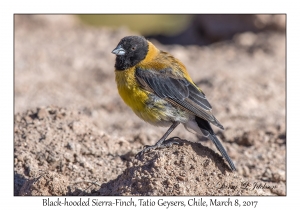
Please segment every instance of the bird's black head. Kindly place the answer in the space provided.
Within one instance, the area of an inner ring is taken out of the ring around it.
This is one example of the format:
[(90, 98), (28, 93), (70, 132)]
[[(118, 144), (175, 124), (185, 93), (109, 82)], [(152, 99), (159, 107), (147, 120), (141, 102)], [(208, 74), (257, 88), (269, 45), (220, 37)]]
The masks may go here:
[(139, 36), (129, 36), (122, 38), (118, 45), (111, 53), (116, 54), (116, 61), (115, 66), (116, 70), (125, 70), (128, 68), (132, 67), (141, 61), (146, 57), (148, 50), (148, 44), (147, 40), (143, 37)]

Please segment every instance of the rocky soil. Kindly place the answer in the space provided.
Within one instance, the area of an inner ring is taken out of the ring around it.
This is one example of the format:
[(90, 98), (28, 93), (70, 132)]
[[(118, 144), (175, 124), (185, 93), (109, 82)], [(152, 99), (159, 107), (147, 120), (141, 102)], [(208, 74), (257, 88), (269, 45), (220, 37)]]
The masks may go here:
[(184, 63), (194, 81), (206, 94), (213, 107), (214, 114), (225, 127), (225, 131), (215, 130), (236, 166), (238, 171), (232, 172), (212, 143), (185, 130), (183, 126), (179, 126), (170, 136), (178, 136), (180, 144), (147, 153), (139, 159), (134, 156), (145, 145), (154, 144), (164, 133), (167, 129), (152, 126), (142, 121), (126, 106), (118, 95), (114, 79), (114, 55), (110, 53), (123, 36), (137, 34), (126, 29), (94, 28), (82, 25), (73, 16), (39, 15), (27, 16), (15, 16), (15, 93), (14, 140), (14, 195), (286, 195), (286, 63), (285, 50), (286, 38), (284, 33), (263, 31), (258, 33), (247, 32), (234, 35), (233, 39), (205, 46), (187, 45), (163, 45), (155, 40), (150, 40), (159, 48), (168, 51)]

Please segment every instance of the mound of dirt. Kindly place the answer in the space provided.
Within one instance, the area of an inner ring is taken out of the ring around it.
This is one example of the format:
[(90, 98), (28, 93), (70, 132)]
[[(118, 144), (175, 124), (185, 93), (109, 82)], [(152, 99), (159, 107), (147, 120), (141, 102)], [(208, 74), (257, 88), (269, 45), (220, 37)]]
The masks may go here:
[[(266, 195), (268, 191), (253, 189), (253, 180), (244, 178), (236, 172), (231, 172), (221, 156), (211, 149), (200, 144), (178, 139), (179, 145), (174, 145), (169, 148), (151, 151), (140, 157), (135, 157), (137, 150), (133, 150), (133, 144), (141, 146), (140, 138), (135, 138), (131, 142), (120, 138), (116, 139), (102, 132), (97, 131), (93, 125), (89, 123), (88, 116), (79, 112), (69, 111), (65, 109), (56, 107), (45, 107), (15, 115), (15, 173), (19, 175), (14, 183), (21, 183), (20, 179), (23, 179), (23, 184), (15, 186), (20, 195)], [(278, 175), (276, 183), (282, 178)], [(245, 185), (252, 182), (249, 186)]]
[(209, 148), (205, 147), (199, 143), (192, 143), (185, 140), (177, 140), (182, 144), (179, 146), (175, 145), (170, 148), (165, 148), (160, 151), (153, 151), (145, 154), (141, 160), (135, 159), (129, 162), (128, 167), (118, 178), (102, 185), (98, 195), (146, 195), (150, 196), (161, 195), (167, 196), (182, 195), (257, 195), (266, 193), (251, 189), (244, 185), (250, 181), (244, 179), (234, 172), (231, 172), (229, 168), (224, 162), (221, 156), (217, 154)]
[[(101, 183), (109, 180), (115, 177), (125, 169), (125, 165), (120, 156), (131, 149), (130, 144), (121, 139), (115, 139), (107, 135), (103, 132), (98, 132), (93, 125), (89, 123), (81, 113), (69, 111), (65, 109), (54, 107), (47, 107), (45, 108), (39, 108), (35, 111), (31, 110), (15, 116), (15, 171), (21, 180), (28, 180), (35, 183), (40, 180), (41, 173), (58, 172), (54, 174), (51, 174), (50, 178), (55, 176), (57, 180), (60, 175), (68, 177), (68, 181), (74, 186), (68, 185), (64, 187), (70, 187), (68, 194), (73, 195), (75, 190), (81, 187), (85, 188), (90, 180)], [(47, 194), (57, 195), (54, 187), (52, 192)], [(15, 183), (22, 183), (18, 179)], [(61, 193), (68, 193), (65, 191), (58, 191)], [(18, 184), (16, 188), (22, 187)], [(43, 179), (48, 180), (43, 175)], [(25, 182), (25, 185), (29, 184)]]

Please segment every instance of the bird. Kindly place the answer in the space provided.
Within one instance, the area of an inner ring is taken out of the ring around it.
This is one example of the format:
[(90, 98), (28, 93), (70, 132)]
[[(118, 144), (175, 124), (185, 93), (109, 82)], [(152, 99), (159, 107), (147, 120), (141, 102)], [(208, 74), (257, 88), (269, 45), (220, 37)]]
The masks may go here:
[(212, 113), (212, 107), (203, 91), (196, 86), (183, 63), (169, 53), (158, 49), (158, 48), (143, 36), (126, 36), (121, 39), (112, 53), (116, 55), (115, 66), (115, 79), (119, 94), (125, 103), (132, 109), (135, 114), (143, 120), (153, 125), (158, 126), (169, 127), (165, 134), (152, 146), (146, 145), (143, 150), (138, 153), (139, 157), (150, 150), (166, 147), (179, 143), (173, 139), (166, 140), (170, 133), (181, 123), (187, 130), (204, 136), (212, 141), (228, 163), (232, 171), (236, 170), (235, 165), (227, 153), (222, 144), (212, 129), (211, 124), (223, 130), (225, 129)]

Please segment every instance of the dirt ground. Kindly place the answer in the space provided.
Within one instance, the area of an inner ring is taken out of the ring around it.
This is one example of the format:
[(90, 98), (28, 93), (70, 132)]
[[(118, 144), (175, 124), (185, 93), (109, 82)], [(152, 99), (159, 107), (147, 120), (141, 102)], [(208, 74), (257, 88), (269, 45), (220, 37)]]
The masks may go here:
[(180, 144), (147, 153), (142, 158), (135, 158), (136, 153), (145, 145), (152, 145), (163, 135), (167, 128), (155, 127), (140, 120), (124, 103), (118, 95), (114, 77), (114, 63), (115, 57), (111, 52), (122, 37), (135, 34), (127, 29), (94, 28), (82, 25), (72, 16), (15, 16), (15, 90), (14, 143), (14, 195), (286, 195), (286, 120), (285, 34), (277, 32), (244, 33), (236, 34), (233, 39), (205, 46), (162, 45), (155, 40), (151, 40), (158, 48), (168, 51), (184, 63), (195, 83), (204, 91), (213, 107), (214, 114), (224, 127), (224, 132), (214, 128), (237, 168), (237, 172), (231, 172), (228, 166), (212, 143), (185, 130), (183, 126), (179, 126), (170, 136), (178, 136)]

